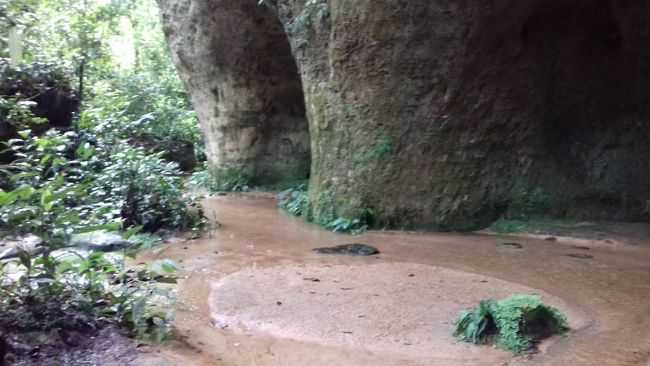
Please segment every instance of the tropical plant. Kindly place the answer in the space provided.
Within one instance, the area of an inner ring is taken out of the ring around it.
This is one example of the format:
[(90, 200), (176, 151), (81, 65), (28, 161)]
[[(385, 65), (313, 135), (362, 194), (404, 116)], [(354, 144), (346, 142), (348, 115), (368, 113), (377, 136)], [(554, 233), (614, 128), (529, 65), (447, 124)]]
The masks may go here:
[(521, 353), (533, 347), (535, 343), (551, 335), (564, 333), (569, 329), (566, 317), (557, 309), (543, 303), (541, 297), (533, 295), (515, 295), (501, 301), (489, 300), (481, 301), (478, 307), (472, 310), (463, 312), (457, 321), (455, 335), (462, 340), (476, 344), (483, 344), (494, 341), (498, 346), (516, 353)]
[[(26, 252), (22, 252), (18, 261), (0, 263), (0, 329), (11, 329), (16, 332), (33, 330), (46, 331), (57, 328), (86, 330), (91, 329), (103, 321), (113, 322), (124, 325), (140, 337), (161, 340), (170, 334), (169, 315), (148, 303), (151, 297), (164, 291), (156, 285), (157, 281), (170, 282), (174, 277), (175, 267), (167, 262), (162, 273), (144, 269), (138, 271), (126, 270), (122, 264), (100, 253), (93, 253), (86, 257), (73, 251), (68, 251), (57, 256), (51, 255), (32, 257)], [(10, 270), (12, 277), (5, 273)]]

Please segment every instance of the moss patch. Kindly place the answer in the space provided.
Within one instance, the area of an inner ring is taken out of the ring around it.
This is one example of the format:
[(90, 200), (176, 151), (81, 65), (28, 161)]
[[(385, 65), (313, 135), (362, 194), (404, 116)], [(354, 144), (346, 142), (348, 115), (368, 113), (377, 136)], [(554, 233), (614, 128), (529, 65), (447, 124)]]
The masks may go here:
[(539, 296), (529, 295), (515, 295), (509, 298), (500, 301), (490, 300), (481, 301), (478, 307), (470, 311), (463, 312), (457, 322), (455, 334), (461, 340), (478, 344), (495, 343), (500, 347), (516, 353), (520, 353), (530, 349), (539, 341), (552, 335), (564, 333), (569, 329), (566, 316), (555, 308), (544, 304)]

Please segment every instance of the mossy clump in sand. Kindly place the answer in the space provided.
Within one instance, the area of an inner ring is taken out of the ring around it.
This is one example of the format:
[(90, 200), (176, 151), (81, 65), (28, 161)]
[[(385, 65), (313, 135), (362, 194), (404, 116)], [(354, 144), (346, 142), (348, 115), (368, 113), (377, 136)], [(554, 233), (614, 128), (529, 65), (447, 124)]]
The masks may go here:
[(498, 346), (516, 353), (521, 353), (533, 347), (535, 343), (552, 335), (564, 333), (569, 329), (566, 316), (557, 309), (543, 303), (541, 297), (533, 295), (515, 295), (501, 301), (489, 300), (481, 301), (478, 307), (470, 311), (463, 312), (458, 320), (456, 330), (454, 334), (462, 340), (476, 344), (496, 343)]

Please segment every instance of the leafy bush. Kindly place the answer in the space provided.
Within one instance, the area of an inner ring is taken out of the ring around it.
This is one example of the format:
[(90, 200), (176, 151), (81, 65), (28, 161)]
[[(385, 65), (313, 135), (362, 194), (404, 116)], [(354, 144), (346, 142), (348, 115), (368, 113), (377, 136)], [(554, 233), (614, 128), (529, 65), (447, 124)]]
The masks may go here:
[[(110, 133), (113, 137), (128, 141), (135, 145), (143, 146), (154, 152), (166, 151), (181, 144), (194, 146), (194, 154), (202, 160), (204, 153), (203, 139), (195, 112), (191, 108), (188, 98), (175, 74), (167, 75), (142, 74), (116, 75), (111, 82), (98, 82), (93, 85), (91, 92), (99, 97), (91, 99), (81, 115), (79, 124), (81, 128), (104, 135)], [(175, 158), (172, 154), (166, 158), (171, 159)]]
[(78, 211), (69, 208), (81, 200), (85, 191), (85, 185), (76, 183), (84, 179), (77, 161), (69, 161), (65, 155), (72, 143), (73, 133), (61, 134), (53, 130), (41, 137), (32, 137), (27, 130), (22, 132), (22, 138), (10, 140), (8, 144), (17, 157), (10, 165), (4, 167), (1, 172), (7, 175), (10, 182), (11, 191), (0, 191), (0, 226), (15, 235), (35, 234), (52, 250), (64, 245), (72, 233), (90, 225), (81, 218)]
[(189, 205), (197, 206), (196, 202), (187, 202), (183, 197), (181, 173), (178, 169), (177, 164), (163, 160), (159, 154), (146, 154), (144, 150), (131, 147), (127, 145), (122, 145), (117, 147), (110, 157), (104, 168), (95, 175), (89, 190), (89, 198), (93, 204), (110, 206), (114, 215), (122, 219), (125, 227), (142, 226), (145, 231), (154, 231), (160, 228), (189, 229), (198, 224), (201, 219), (198, 210), (191, 211)]
[(56, 62), (41, 62), (37, 61), (23, 64), (19, 66), (11, 66), (8, 59), (0, 58), (0, 92), (4, 95), (13, 95), (19, 92), (25, 97), (30, 98), (50, 88), (62, 88), (72, 90), (70, 81), (72, 73), (71, 70)]
[(539, 296), (527, 295), (515, 295), (509, 298), (500, 301), (490, 300), (481, 301), (478, 307), (470, 311), (463, 312), (457, 322), (456, 329), (454, 334), (462, 340), (476, 344), (484, 344), (494, 340), (498, 346), (516, 353), (520, 353), (529, 349), (538, 341), (554, 334), (561, 334), (568, 330), (567, 318), (558, 309), (544, 304)]
[[(161, 228), (184, 230), (193, 228), (201, 224), (202, 216), (196, 202), (191, 201), (183, 196), (181, 174), (176, 164), (162, 160), (158, 154), (147, 154), (141, 149), (133, 148), (126, 144), (100, 138), (90, 142), (71, 132), (61, 133), (53, 129), (43, 136), (32, 136), (25, 131), (22, 138), (9, 141), (9, 146), (18, 158), (4, 169), (16, 192), (3, 192), (5, 199), (0, 205), (2, 223), (18, 228), (26, 223), (35, 222), (34, 226), (22, 229), (22, 233), (33, 233), (37, 235), (42, 222), (38, 217), (49, 218), (44, 209), (57, 207), (67, 213), (59, 215), (65, 220), (53, 225), (68, 232), (84, 227), (94, 227), (111, 224), (121, 223), (123, 228), (140, 226), (146, 231), (154, 231)], [(43, 194), (46, 198), (41, 199), (49, 204), (37, 212), (35, 203)], [(28, 212), (31, 219), (26, 221)]]
[(302, 216), (308, 214), (310, 205), (306, 184), (302, 184), (284, 191), (279, 194), (279, 207), (285, 210), (290, 214), (294, 216)]
[(24, 129), (32, 127), (36, 125), (43, 125), (48, 121), (44, 118), (35, 117), (31, 109), (36, 103), (32, 101), (13, 98), (0, 97), (0, 122), (7, 123), (17, 129)]
[(173, 271), (167, 271), (162, 275), (145, 269), (138, 272), (125, 270), (121, 264), (101, 253), (94, 253), (86, 257), (69, 252), (58, 257), (47, 255), (35, 258), (23, 251), (19, 261), (0, 263), (0, 329), (10, 329), (16, 332), (36, 330), (45, 331), (56, 329), (88, 330), (97, 326), (102, 320), (124, 325), (138, 336), (155, 340), (161, 340), (170, 334), (170, 315), (155, 309), (149, 301), (156, 294), (162, 291), (153, 279), (158, 278), (165, 283), (173, 278)]

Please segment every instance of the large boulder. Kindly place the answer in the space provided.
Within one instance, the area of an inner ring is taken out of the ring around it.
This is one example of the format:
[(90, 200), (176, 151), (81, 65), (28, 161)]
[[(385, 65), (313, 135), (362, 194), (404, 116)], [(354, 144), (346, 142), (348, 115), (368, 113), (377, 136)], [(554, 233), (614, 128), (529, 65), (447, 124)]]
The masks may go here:
[[(167, 35), (180, 72), (187, 84), (209, 140), (209, 161), (216, 167), (226, 167), (233, 158), (250, 170), (268, 155), (259, 146), (282, 146), (281, 139), (263, 139), (262, 124), (279, 136), (286, 132), (260, 116), (280, 116), (288, 104), (299, 105), (304, 96), (311, 148), (310, 200), (314, 219), (336, 216), (355, 217), (372, 212), (378, 225), (393, 227), (420, 227), (444, 230), (468, 230), (482, 228), (516, 207), (540, 206), (546, 214), (571, 218), (635, 220), (646, 219), (650, 208), (650, 52), (650, 10), (644, 0), (580, 0), (567, 2), (540, 0), (413, 0), (409, 1), (267, 0), (260, 7), (257, 0), (160, 0)], [(301, 80), (291, 79), (294, 58)], [(276, 114), (260, 113), (265, 104)], [(290, 141), (304, 138), (305, 131)]]

